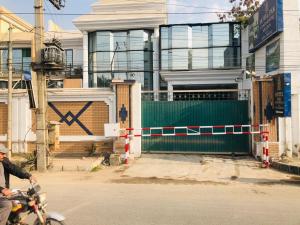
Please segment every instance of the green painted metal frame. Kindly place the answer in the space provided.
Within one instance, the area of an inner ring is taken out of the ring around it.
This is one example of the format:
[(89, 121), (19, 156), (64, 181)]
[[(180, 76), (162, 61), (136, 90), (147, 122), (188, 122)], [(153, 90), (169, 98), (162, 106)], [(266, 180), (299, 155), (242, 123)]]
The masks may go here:
[[(153, 127), (176, 126), (188, 126), (199, 125), (203, 126), (224, 125), (249, 124), (248, 101), (228, 100), (216, 100), (212, 101), (207, 100), (203, 101), (171, 101), (167, 102), (163, 101), (142, 101), (142, 127)], [(177, 137), (142, 137), (142, 150), (145, 152), (165, 152), (170, 153), (175, 152), (186, 153), (184, 152), (225, 154), (232, 153), (239, 153), (248, 154), (250, 151), (250, 136), (246, 135), (220, 135), (216, 136), (199, 136)]]

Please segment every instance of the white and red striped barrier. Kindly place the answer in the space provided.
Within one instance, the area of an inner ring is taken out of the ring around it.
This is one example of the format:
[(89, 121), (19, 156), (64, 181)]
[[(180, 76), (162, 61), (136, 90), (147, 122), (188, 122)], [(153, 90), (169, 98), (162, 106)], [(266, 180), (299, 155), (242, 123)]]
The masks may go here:
[(136, 137), (155, 137), (178, 136), (182, 137), (187, 136), (203, 136), (226, 135), (252, 135), (257, 134), (261, 135), (264, 144), (263, 151), (263, 167), (269, 167), (269, 159), (268, 136), (269, 132), (267, 130), (268, 125), (218, 125), (216, 126), (177, 126), (160, 127), (138, 128), (127, 128), (121, 129), (122, 133), (121, 138), (125, 138), (125, 163), (128, 163), (129, 151), (130, 147), (129, 142), (129, 138)]
[(129, 153), (130, 149), (130, 142), (128, 134), (125, 138), (125, 164), (128, 164)]
[(263, 158), (262, 156), (263, 167), (268, 168), (270, 166), (269, 157), (269, 134), (267, 133), (262, 133), (263, 149)]

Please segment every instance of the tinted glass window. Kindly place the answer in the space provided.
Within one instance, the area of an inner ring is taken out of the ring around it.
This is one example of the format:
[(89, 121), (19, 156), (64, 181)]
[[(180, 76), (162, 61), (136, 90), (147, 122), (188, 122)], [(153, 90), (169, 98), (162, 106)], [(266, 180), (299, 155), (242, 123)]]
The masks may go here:
[(203, 48), (208, 47), (208, 26), (193, 26), (192, 29), (192, 44), (193, 48)]
[(98, 71), (109, 71), (111, 70), (110, 61), (111, 63), (110, 56), (110, 52), (95, 52), (97, 53), (93, 54), (94, 58), (93, 57), (94, 65), (93, 63), (94, 67), (93, 70)]
[(73, 50), (71, 49), (66, 49), (65, 52), (65, 63), (67, 67), (73, 67)]
[(173, 27), (172, 28), (172, 48), (188, 48), (188, 26), (175, 26)]
[(160, 64), (162, 70), (171, 70), (216, 69), (238, 67), (240, 68), (241, 64), (240, 47), (241, 43), (240, 24), (230, 23), (218, 23), (220, 24), (196, 25), (175, 25), (168, 27), (161, 27), (161, 39), (160, 37), (161, 45)]
[(7, 67), (8, 51), (7, 49), (2, 49), (4, 50), (0, 50), (0, 58), (1, 68), (4, 72), (5, 71), (8, 69)]
[(115, 57), (113, 64), (114, 71), (115, 70), (127, 70), (127, 53), (125, 52), (116, 52)]
[(129, 70), (132, 71), (140, 70), (144, 70), (144, 52), (140, 51), (132, 51), (131, 53), (130, 51), (129, 58)]
[(230, 44), (229, 39), (229, 24), (213, 24), (212, 27), (212, 42), (213, 46), (228, 46)]
[(213, 58), (213, 68), (225, 68), (240, 67), (240, 49), (238, 48), (226, 47), (228, 48), (214, 48), (213, 51), (212, 60)]
[(94, 74), (96, 82), (96, 85), (94, 86), (99, 87), (108, 87), (110, 86), (111, 78), (111, 74), (109, 73), (97, 73), (95, 74)]
[(115, 32), (117, 33), (113, 33), (113, 49), (117, 49), (117, 51), (126, 51), (129, 46), (128, 47), (127, 38), (127, 33), (125, 32)]
[(18, 71), (22, 71), (22, 50), (20, 49), (13, 49), (13, 66), (14, 70)]
[(189, 58), (188, 55), (188, 50), (186, 49), (173, 49), (172, 52), (171, 56), (172, 58), (172, 70), (188, 70), (188, 63)]
[(169, 42), (170, 44), (171, 37), (169, 37), (169, 35), (170, 29), (167, 27), (162, 27), (161, 30), (161, 37), (160, 35), (161, 43), (161, 47), (162, 49), (166, 49), (170, 48)]
[(162, 50), (161, 53), (161, 69), (164, 70), (171, 70), (171, 68), (169, 68), (169, 57), (170, 59), (169, 54), (169, 50)]
[(147, 38), (147, 34), (142, 30), (134, 30), (129, 32), (129, 49), (132, 50), (143, 50), (144, 48), (144, 38)]
[[(126, 79), (131, 79), (132, 77), (145, 78), (144, 73), (146, 71), (152, 74), (153, 66), (153, 58), (152, 35), (152, 31), (140, 30), (130, 30), (126, 31), (121, 31), (117, 32), (111, 31), (100, 31), (89, 34), (89, 85), (92, 87), (103, 87), (107, 86), (107, 82), (110, 82), (111, 78), (110, 79), (112, 73), (115, 78)], [(143, 80), (142, 84), (146, 83), (149, 84), (149, 82), (144, 82)], [(142, 75), (136, 75), (141, 73)]]
[(208, 61), (209, 57), (208, 53), (208, 49), (193, 49), (192, 54), (192, 69), (208, 69)]
[(95, 50), (98, 51), (110, 51), (111, 41), (111, 33), (109, 32), (97, 32), (96, 34), (95, 43), (91, 45), (94, 46), (95, 46)]

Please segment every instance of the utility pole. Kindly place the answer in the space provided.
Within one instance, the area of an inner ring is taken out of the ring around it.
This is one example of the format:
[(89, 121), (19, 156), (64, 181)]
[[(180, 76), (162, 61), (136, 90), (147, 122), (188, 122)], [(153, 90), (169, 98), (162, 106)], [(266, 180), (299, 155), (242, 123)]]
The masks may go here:
[(13, 28), (11, 24), (9, 24), (9, 33), (8, 52), (8, 115), (7, 134), (7, 147), (9, 151), (8, 153), (8, 157), (9, 159), (11, 158), (12, 150), (12, 79), (13, 75), (12, 66), (12, 50), (13, 52), (12, 43), (12, 30)]
[[(47, 164), (48, 136), (46, 112), (47, 107), (48, 103), (47, 98), (47, 91), (45, 71), (54, 71), (59, 68), (50, 68), (43, 62), (42, 57), (42, 51), (44, 47), (44, 0), (35, 0), (35, 6), (34, 4), (35, 12), (35, 58), (34, 69), (36, 72), (38, 92), (38, 104), (36, 114), (36, 135), (37, 157), (37, 169), (39, 172), (43, 172), (47, 170)], [(55, 8), (59, 10), (64, 6), (65, 0), (49, 0)]]
[[(46, 109), (47, 105), (46, 88), (46, 78), (44, 74), (43, 69), (37, 71), (38, 96), (38, 107), (36, 113), (36, 135), (37, 157), (37, 169), (39, 172), (43, 172), (47, 170), (47, 142)], [(41, 65), (42, 61), (41, 56), (41, 52), (43, 48), (44, 38), (44, 15), (43, 11), (44, 7), (44, 0), (35, 0), (35, 4), (34, 9), (35, 7), (35, 64)]]

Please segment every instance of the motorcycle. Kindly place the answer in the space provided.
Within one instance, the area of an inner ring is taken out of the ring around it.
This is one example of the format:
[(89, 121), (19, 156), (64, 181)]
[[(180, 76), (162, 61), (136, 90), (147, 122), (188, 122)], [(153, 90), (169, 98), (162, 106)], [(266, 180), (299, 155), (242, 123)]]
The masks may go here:
[(27, 217), (31, 214), (35, 214), (35, 220), (33, 225), (65, 225), (64, 221), (65, 219), (63, 216), (55, 212), (49, 213), (46, 212), (47, 201), (46, 200), (46, 193), (41, 192), (41, 187), (37, 184), (31, 183), (31, 187), (27, 191), (15, 190), (13, 195), (7, 198), (12, 201), (13, 205), (7, 224), (8, 225), (29, 225), (24, 222)]

